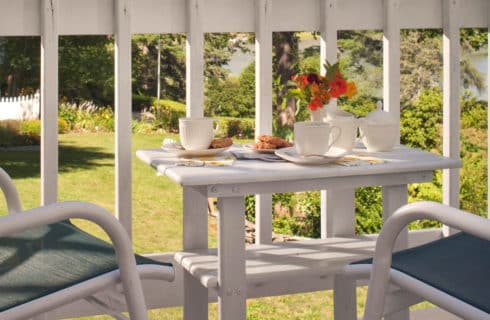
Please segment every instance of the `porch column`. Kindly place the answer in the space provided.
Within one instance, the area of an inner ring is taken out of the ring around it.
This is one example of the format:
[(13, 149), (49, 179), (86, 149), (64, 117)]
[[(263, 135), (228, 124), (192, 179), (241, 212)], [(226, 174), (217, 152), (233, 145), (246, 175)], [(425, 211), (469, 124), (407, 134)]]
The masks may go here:
[[(459, 0), (443, 0), (442, 7), (443, 29), (443, 156), (460, 159), (460, 107), (459, 103), (460, 95), (460, 43)], [(443, 171), (443, 203), (454, 207), (459, 208), (459, 169), (447, 169)], [(451, 228), (444, 226), (444, 234), (451, 234)]]
[[(270, 22), (271, 20), (272, 0), (255, 0), (256, 35), (255, 46), (255, 55), (256, 59), (255, 66), (256, 96), (255, 94), (256, 114), (256, 123), (255, 136), (257, 137), (262, 134), (271, 135), (272, 133), (272, 34)], [(255, 208), (256, 216), (256, 236), (255, 243), (260, 244), (267, 244), (272, 243), (272, 194), (264, 194), (255, 196), (256, 202)]]
[(41, 0), (41, 7), (41, 97), (40, 101), (41, 105), (41, 152), (40, 156), (41, 168), (41, 205), (46, 205), (57, 201), (58, 193), (58, 85), (58, 0)]
[(130, 7), (129, 0), (116, 0), (115, 3), (115, 109), (115, 186), (116, 190), (115, 197), (115, 206), (116, 216), (124, 226), (130, 237), (132, 233), (131, 213), (132, 211), (132, 172), (131, 161), (132, 157), (131, 144), (131, 122), (132, 118), (131, 95), (132, 90), (131, 85), (131, 42), (130, 19)]
[(201, 0), (186, 0), (186, 13), (187, 23), (186, 46), (186, 113), (187, 117), (202, 117), (204, 113), (203, 75), (204, 55), (204, 35), (202, 27), (201, 11), (200, 6), (202, 2)]

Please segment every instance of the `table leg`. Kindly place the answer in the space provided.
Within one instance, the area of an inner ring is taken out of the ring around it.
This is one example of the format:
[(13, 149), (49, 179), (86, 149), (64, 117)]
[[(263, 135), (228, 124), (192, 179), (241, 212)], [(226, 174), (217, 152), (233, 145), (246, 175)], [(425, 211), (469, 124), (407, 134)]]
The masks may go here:
[[(355, 189), (349, 189), (321, 191), (321, 238), (341, 236), (355, 236)], [(356, 310), (356, 280), (349, 277), (336, 276), (334, 283), (334, 318), (337, 320), (353, 320), (357, 319)]]
[[(383, 210), (383, 220), (385, 221), (400, 207), (408, 203), (407, 186), (405, 185), (399, 185), (397, 186), (386, 186), (382, 188)], [(397, 239), (395, 246), (395, 250), (400, 250), (406, 248), (408, 245), (408, 228), (404, 228), (401, 232)], [(410, 317), (409, 312), (408, 308), (391, 315), (384, 318), (386, 320), (408, 320)]]
[[(208, 248), (208, 234), (207, 197), (205, 188), (193, 187), (183, 187), (183, 246), (185, 250), (204, 248)], [(197, 320), (208, 319), (208, 292), (207, 288), (203, 287), (199, 281), (187, 272), (184, 272), (183, 280), (184, 300), (184, 320)]]
[(218, 260), (219, 260), (218, 273), (219, 288), (218, 293), (219, 315), (220, 320), (246, 320), (246, 285), (245, 252), (245, 237), (244, 233), (245, 221), (244, 213), (245, 209), (243, 197), (231, 197), (229, 198), (218, 198), (218, 204), (220, 213), (218, 218), (219, 222)]

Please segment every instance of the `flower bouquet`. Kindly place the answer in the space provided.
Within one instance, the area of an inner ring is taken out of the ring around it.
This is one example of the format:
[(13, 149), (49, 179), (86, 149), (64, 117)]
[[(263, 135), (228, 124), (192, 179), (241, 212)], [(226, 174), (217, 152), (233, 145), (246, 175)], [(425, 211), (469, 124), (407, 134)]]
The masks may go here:
[(344, 96), (350, 99), (358, 91), (354, 81), (348, 81), (342, 73), (338, 62), (331, 64), (327, 62), (325, 66), (327, 71), (324, 76), (315, 73), (303, 74), (297, 74), (292, 76), (290, 86), (289, 95), (301, 101), (307, 101), (309, 110), (314, 111), (328, 104), (332, 98), (338, 98)]

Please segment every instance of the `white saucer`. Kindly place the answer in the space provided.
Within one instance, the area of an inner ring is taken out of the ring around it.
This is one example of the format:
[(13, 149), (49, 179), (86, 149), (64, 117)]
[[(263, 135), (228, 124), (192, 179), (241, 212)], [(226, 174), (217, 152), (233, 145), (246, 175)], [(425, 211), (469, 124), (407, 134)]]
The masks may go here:
[[(255, 153), (270, 154), (274, 154), (277, 150), (281, 150), (279, 149), (256, 149), (254, 145), (252, 144), (246, 144), (242, 146), (244, 147), (242, 148), (255, 152)], [(283, 149), (285, 148), (280, 148)]]
[(214, 156), (219, 154), (229, 149), (230, 146), (222, 148), (218, 148), (199, 150), (186, 150), (178, 143), (174, 143), (170, 144), (166, 144), (162, 145), (162, 149), (167, 152), (180, 157), (205, 157)]
[(285, 148), (274, 151), (276, 155), (288, 161), (299, 164), (312, 165), (317, 165), (330, 163), (335, 161), (341, 158), (347, 154), (343, 149), (332, 148), (325, 154), (321, 156), (311, 155), (313, 156), (305, 156), (299, 155), (294, 147), (288, 147), (290, 148)]

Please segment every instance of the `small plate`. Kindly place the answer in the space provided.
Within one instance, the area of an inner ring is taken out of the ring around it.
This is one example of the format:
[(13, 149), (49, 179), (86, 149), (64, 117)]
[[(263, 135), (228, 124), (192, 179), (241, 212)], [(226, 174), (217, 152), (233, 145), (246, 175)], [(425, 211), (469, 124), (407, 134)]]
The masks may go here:
[(284, 148), (276, 149), (256, 149), (254, 145), (252, 144), (246, 144), (242, 146), (244, 149), (252, 151), (256, 153), (269, 154), (273, 154), (278, 150), (282, 149)]
[(343, 149), (332, 148), (324, 155), (318, 156), (314, 155), (310, 156), (305, 156), (299, 155), (294, 147), (285, 148), (276, 150), (275, 154), (280, 157), (288, 161), (299, 164), (312, 165), (319, 165), (333, 162), (341, 158), (347, 154)]
[(201, 157), (214, 156), (219, 154), (229, 149), (230, 146), (222, 148), (207, 149), (201, 150), (186, 150), (178, 143), (173, 143), (171, 144), (166, 144), (162, 145), (162, 149), (167, 152), (175, 155), (179, 157)]

